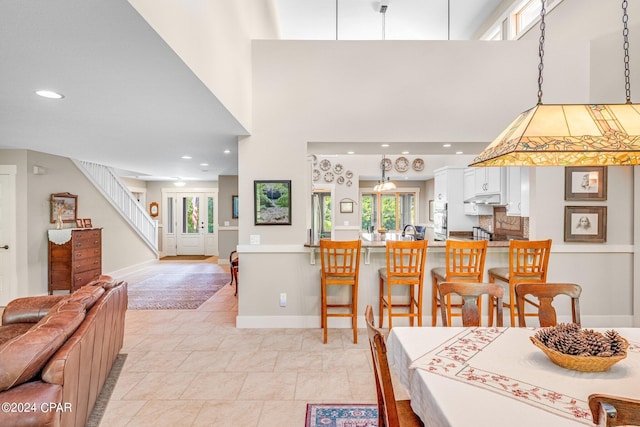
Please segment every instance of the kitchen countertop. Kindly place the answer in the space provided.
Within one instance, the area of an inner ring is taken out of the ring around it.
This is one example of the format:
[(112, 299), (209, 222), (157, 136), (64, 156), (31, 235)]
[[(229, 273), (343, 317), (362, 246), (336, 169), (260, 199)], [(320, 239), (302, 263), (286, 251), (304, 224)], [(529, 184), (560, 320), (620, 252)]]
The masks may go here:
[[(362, 238), (362, 248), (384, 248), (386, 245), (386, 241), (370, 241)], [(500, 241), (488, 241), (488, 247), (509, 247), (509, 240), (502, 240)], [(427, 248), (443, 248), (447, 245), (445, 241), (439, 241), (429, 240)], [(305, 243), (304, 246), (311, 248), (319, 248), (319, 243), (315, 244)], [(469, 240), (471, 239), (459, 238), (452, 238), (452, 240)]]

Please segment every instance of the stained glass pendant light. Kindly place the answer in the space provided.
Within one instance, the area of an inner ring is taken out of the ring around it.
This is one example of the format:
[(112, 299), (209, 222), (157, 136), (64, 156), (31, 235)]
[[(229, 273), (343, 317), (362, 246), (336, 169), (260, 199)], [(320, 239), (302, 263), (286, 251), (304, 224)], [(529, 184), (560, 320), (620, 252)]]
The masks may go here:
[(630, 98), (630, 84), (627, 0), (622, 1), (623, 15), (623, 24), (626, 104), (542, 105), (542, 78), (545, 32), (545, 0), (541, 0), (542, 5), (540, 27), (541, 33), (539, 46), (538, 105), (522, 113), (476, 158), (470, 166), (584, 166), (607, 165), (640, 165), (640, 104), (632, 104)]

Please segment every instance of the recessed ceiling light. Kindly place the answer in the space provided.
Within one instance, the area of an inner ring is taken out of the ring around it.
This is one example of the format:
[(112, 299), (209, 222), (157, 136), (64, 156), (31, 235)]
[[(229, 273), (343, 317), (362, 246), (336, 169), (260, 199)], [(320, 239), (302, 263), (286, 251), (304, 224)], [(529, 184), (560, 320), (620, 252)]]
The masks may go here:
[(463, 154), (463, 151), (456, 151), (456, 154)]
[(225, 149), (224, 152), (225, 154), (229, 154), (231, 151), (229, 149)]
[(381, 144), (381, 147), (386, 148), (390, 147), (389, 146), (389, 144)]
[(177, 181), (173, 183), (174, 185), (178, 187), (182, 187), (185, 186), (185, 182), (183, 181)]
[(209, 164), (207, 163), (200, 163), (200, 166), (209, 166)]
[(354, 154), (356, 153), (353, 151), (348, 151), (347, 154), (351, 154), (349, 155)]
[(402, 154), (405, 155), (410, 153), (408, 152), (410, 151), (402, 151), (401, 155)]
[(443, 147), (447, 148), (451, 147), (451, 144), (443, 144)]
[(188, 155), (184, 155), (180, 158), (184, 159), (189, 160), (187, 159), (192, 159), (192, 157)]
[(38, 90), (34, 92), (39, 96), (51, 99), (60, 99), (64, 98), (64, 95), (48, 90)]

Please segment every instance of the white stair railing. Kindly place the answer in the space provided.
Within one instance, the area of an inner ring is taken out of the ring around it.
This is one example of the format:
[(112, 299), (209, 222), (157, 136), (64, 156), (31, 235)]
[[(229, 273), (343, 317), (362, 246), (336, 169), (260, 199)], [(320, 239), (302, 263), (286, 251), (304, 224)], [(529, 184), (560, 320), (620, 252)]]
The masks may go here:
[(72, 160), (76, 165), (87, 177), (105, 197), (121, 214), (132, 227), (157, 255), (159, 254), (158, 247), (158, 225), (156, 220), (152, 219), (145, 209), (138, 201), (128, 189), (119, 179), (112, 169), (106, 166), (85, 161), (77, 160)]

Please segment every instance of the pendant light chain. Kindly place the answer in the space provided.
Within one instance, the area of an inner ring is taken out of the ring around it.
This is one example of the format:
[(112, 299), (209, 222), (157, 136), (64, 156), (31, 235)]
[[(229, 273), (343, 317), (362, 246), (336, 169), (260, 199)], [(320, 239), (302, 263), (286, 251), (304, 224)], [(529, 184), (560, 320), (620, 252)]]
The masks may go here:
[(629, 32), (628, 25), (628, 20), (627, 7), (628, 3), (627, 0), (623, 0), (622, 4), (623, 12), (623, 45), (624, 53), (625, 75), (626, 104), (631, 104), (630, 79), (629, 54), (629, 40), (628, 36)]
[(541, 15), (540, 26), (539, 51), (539, 55), (540, 61), (538, 67), (538, 105), (542, 104), (542, 97), (543, 93), (542, 89), (544, 64), (543, 61), (544, 53), (545, 31), (546, 26), (545, 21), (546, 10), (545, 7), (545, 0), (541, 0), (541, 10), (540, 17)]

